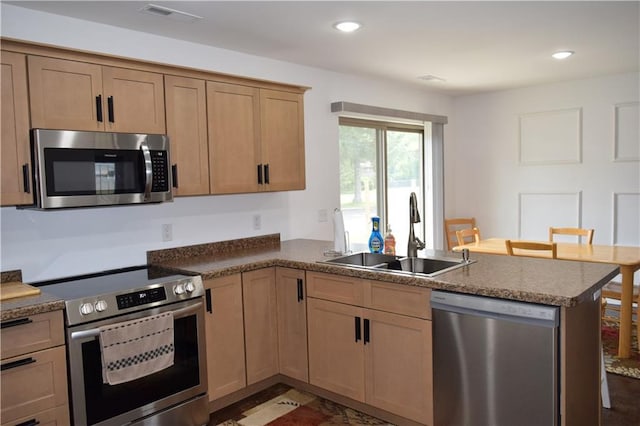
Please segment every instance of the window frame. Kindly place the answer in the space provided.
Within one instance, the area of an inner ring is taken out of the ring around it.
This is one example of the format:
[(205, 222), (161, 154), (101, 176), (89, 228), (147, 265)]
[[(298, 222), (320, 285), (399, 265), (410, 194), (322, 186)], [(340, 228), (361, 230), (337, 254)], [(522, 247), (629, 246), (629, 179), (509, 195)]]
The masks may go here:
[[(433, 167), (432, 163), (427, 161), (431, 159), (427, 154), (427, 135), (425, 123), (419, 124), (402, 123), (391, 121), (383, 121), (375, 119), (359, 118), (344, 116), (340, 116), (338, 122), (338, 127), (342, 126), (361, 127), (376, 130), (376, 168), (382, 171), (376, 174), (376, 186), (381, 189), (377, 191), (376, 200), (378, 207), (380, 218), (381, 232), (384, 235), (387, 226), (389, 214), (387, 187), (388, 178), (387, 145), (387, 132), (392, 131), (397, 131), (420, 134), (421, 138), (420, 154), (421, 160), (420, 185), (422, 189), (422, 193), (417, 195), (420, 201), (419, 210), (424, 214), (426, 205), (427, 175), (427, 167)], [(425, 241), (427, 233), (427, 227), (425, 223), (422, 223), (417, 233), (418, 238)]]

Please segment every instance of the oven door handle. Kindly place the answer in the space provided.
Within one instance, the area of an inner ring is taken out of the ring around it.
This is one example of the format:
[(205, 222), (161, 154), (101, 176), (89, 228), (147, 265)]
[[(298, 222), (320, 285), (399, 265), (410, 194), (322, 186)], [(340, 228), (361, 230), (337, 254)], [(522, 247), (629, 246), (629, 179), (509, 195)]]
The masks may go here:
[[(202, 301), (197, 303), (189, 306), (178, 310), (172, 311), (174, 319), (178, 319), (193, 314), (203, 307)], [(100, 332), (100, 328), (93, 328), (93, 329), (71, 332), (71, 340), (77, 340), (87, 338), (95, 337), (99, 336)]]

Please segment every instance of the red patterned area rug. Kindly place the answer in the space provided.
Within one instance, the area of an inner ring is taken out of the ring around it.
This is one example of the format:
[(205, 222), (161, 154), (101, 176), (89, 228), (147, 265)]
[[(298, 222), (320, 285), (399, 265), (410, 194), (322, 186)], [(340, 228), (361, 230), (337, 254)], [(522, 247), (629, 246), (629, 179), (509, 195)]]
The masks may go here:
[(295, 389), (290, 389), (282, 394), (268, 401), (242, 412), (241, 418), (230, 419), (218, 424), (218, 426), (315, 426), (338, 425), (391, 425), (383, 421), (308, 393)]
[(631, 358), (625, 359), (617, 358), (619, 329), (617, 323), (605, 320), (602, 323), (601, 331), (605, 362), (605, 368), (608, 373), (612, 373), (634, 378), (640, 379), (640, 356), (638, 344), (638, 337), (636, 334), (636, 327), (634, 326), (632, 334)]

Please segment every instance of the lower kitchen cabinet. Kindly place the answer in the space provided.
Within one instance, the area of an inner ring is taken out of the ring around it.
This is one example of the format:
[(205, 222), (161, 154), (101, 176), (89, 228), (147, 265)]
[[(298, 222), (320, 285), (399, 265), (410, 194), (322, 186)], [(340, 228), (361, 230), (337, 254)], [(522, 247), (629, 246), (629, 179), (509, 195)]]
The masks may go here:
[(365, 379), (364, 358), (365, 354), (362, 339), (362, 309), (354, 306), (319, 299), (309, 298), (307, 302), (308, 314), (309, 352), (309, 383), (361, 402), (365, 402)]
[(64, 425), (69, 424), (67, 381), (66, 352), (64, 344), (64, 336), (62, 311), (55, 311), (2, 322), (2, 371), (0, 375), (0, 417), (2, 425), (31, 424)]
[(246, 370), (248, 386), (278, 374), (278, 339), (277, 324), (276, 279), (275, 268), (266, 268), (253, 271), (242, 273), (242, 282), (245, 328)]
[[(308, 283), (312, 282), (307, 300), (308, 316), (309, 364), (309, 383), (426, 425), (433, 425), (432, 381), (432, 346), (431, 323), (429, 319), (428, 289), (404, 286), (312, 272), (307, 272)], [(345, 280), (349, 282), (341, 290), (350, 289), (348, 294), (363, 295), (362, 302), (356, 305), (343, 302), (347, 294), (342, 291), (335, 293), (336, 300), (331, 300), (336, 283)], [(401, 302), (409, 297), (426, 301), (422, 307), (410, 306), (404, 312)], [(386, 297), (384, 302), (379, 298), (383, 293)]]
[(205, 317), (206, 345), (209, 397), (211, 401), (246, 387), (243, 309), (242, 282), (240, 273), (228, 276), (203, 281), (206, 290), (207, 310)]
[(369, 322), (369, 342), (364, 345), (365, 359), (365, 402), (382, 409), (425, 424), (432, 424), (432, 346), (431, 321), (373, 310), (366, 310), (364, 316)]
[(278, 333), (279, 372), (282, 374), (301, 381), (308, 382), (307, 319), (307, 312), (305, 288), (304, 282), (305, 278), (305, 271), (290, 268), (276, 267), (276, 289)]

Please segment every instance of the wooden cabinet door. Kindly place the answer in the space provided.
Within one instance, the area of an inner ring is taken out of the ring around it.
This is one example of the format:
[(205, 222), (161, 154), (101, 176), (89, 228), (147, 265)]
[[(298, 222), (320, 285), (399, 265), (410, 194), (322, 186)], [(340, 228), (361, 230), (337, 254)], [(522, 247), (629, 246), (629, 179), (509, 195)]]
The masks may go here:
[(103, 67), (103, 90), (105, 99), (103, 99), (107, 106), (106, 122), (105, 130), (129, 133), (166, 134), (163, 75), (155, 73), (112, 67)]
[(364, 344), (366, 377), (366, 403), (381, 409), (388, 411), (424, 424), (433, 425), (432, 386), (432, 338), (430, 321), (374, 310), (365, 310), (365, 316), (369, 322), (368, 331), (369, 341)]
[(204, 281), (208, 306), (210, 300), (210, 307), (205, 314), (206, 345), (209, 399), (214, 400), (246, 387), (244, 336), (244, 330), (242, 306), (242, 285), (240, 273), (233, 275)]
[(243, 273), (242, 279), (245, 325), (245, 336), (247, 383), (249, 385), (278, 374), (278, 348), (275, 268), (267, 268)]
[(69, 411), (66, 404), (62, 405), (52, 409), (42, 411), (37, 413), (33, 413), (27, 416), (13, 420), (12, 422), (7, 424), (19, 426), (22, 425), (27, 426), (27, 425), (50, 426), (70, 426), (70, 418)]
[(165, 75), (166, 120), (167, 132), (170, 139), (172, 165), (177, 166), (177, 178), (174, 182), (174, 196), (199, 195), (206, 195), (210, 194), (209, 185), (209, 169), (206, 102), (206, 89), (204, 80)]
[(56, 346), (60, 346), (65, 344), (63, 311), (60, 310), (48, 312), (11, 320), (3, 321), (0, 333), (0, 341), (2, 344), (0, 347), (1, 359), (17, 356)]
[(67, 403), (67, 390), (66, 355), (64, 346), (57, 347), (2, 360), (2, 372), (0, 378), (0, 384), (1, 390), (0, 394), (1, 404), (0, 414), (3, 423), (62, 405)]
[(216, 194), (257, 192), (259, 188), (257, 171), (261, 156), (260, 147), (260, 139), (259, 90), (251, 87), (207, 81), (207, 103), (209, 146), (209, 168), (211, 193)]
[(306, 306), (306, 291), (304, 287), (305, 271), (294, 269), (278, 267), (276, 271), (276, 285), (278, 333), (279, 372), (290, 377), (303, 381), (308, 383), (307, 321)]
[[(362, 338), (362, 323), (363, 309), (354, 306), (312, 298), (307, 298), (308, 320), (309, 362), (309, 383), (361, 402), (365, 402), (365, 385), (364, 354)], [(360, 326), (360, 333), (359, 340), (356, 331), (358, 322)]]
[(302, 95), (293, 93), (261, 89), (260, 94), (262, 161), (268, 168), (268, 178), (267, 191), (300, 190), (305, 188), (304, 119)]
[(33, 189), (30, 175), (29, 130), (29, 121), (26, 56), (22, 54), (2, 51), (0, 54), (1, 68), (0, 72), (1, 86), (0, 90), (2, 94), (0, 108), (1, 115), (0, 138), (0, 205), (3, 206), (33, 204)]
[(39, 128), (94, 131), (105, 129), (106, 112), (103, 107), (102, 84), (102, 66), (88, 63), (34, 56), (28, 56), (29, 82), (29, 93), (32, 127)]

